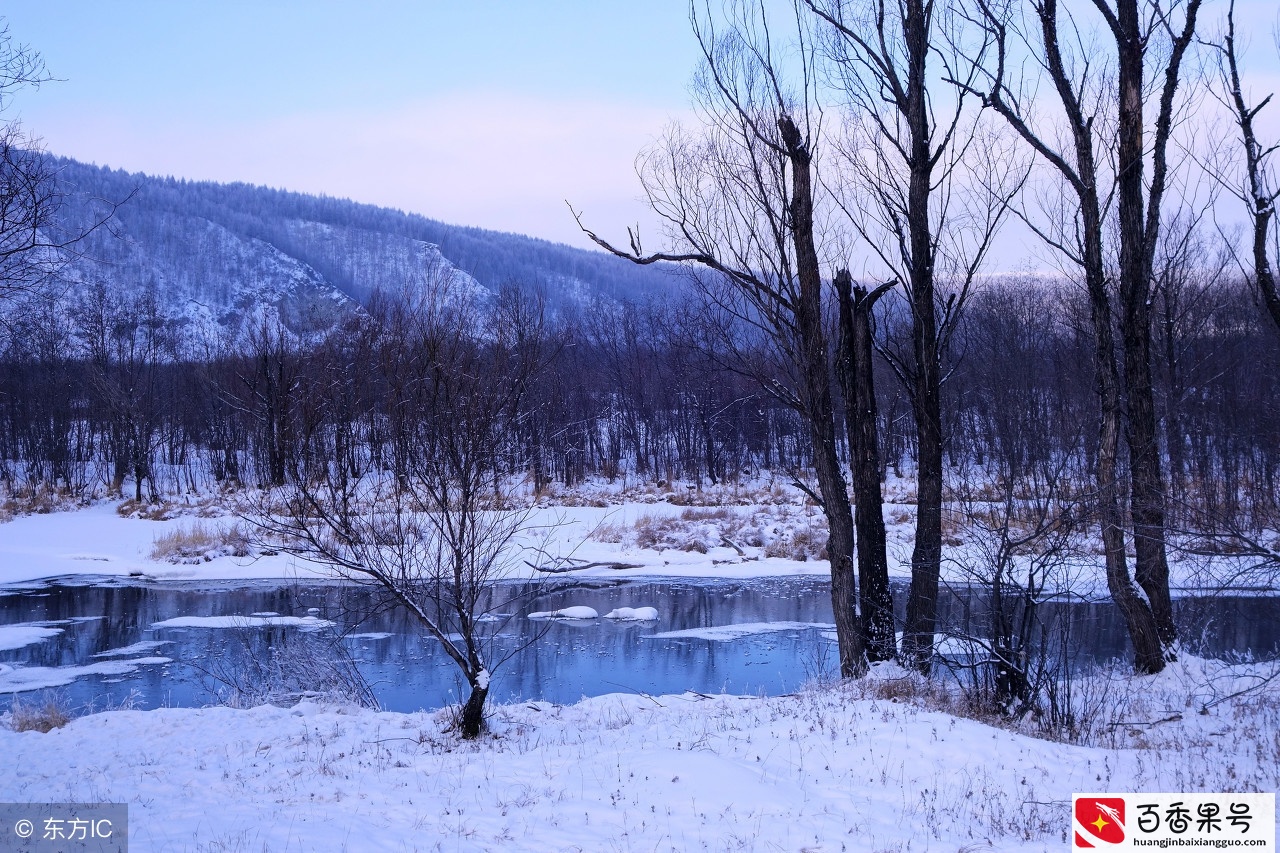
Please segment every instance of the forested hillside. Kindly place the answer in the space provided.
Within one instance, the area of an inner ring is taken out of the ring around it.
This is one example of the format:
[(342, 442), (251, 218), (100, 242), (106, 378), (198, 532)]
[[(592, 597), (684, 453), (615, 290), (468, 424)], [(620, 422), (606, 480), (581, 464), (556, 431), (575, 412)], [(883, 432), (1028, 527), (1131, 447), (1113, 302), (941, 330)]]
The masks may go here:
[(641, 269), (616, 258), (528, 237), (444, 224), (420, 216), (334, 198), (318, 197), (248, 185), (182, 181), (128, 173), (59, 158), (55, 163), (63, 195), (62, 226), (72, 232), (86, 231), (113, 210), (108, 221), (77, 244), (57, 276), (70, 292), (101, 284), (116, 299), (137, 299), (150, 292), (164, 317), (181, 320), (189, 337), (205, 342), (240, 329), (248, 318), (267, 316), (299, 335), (329, 328), (356, 303), (364, 303), (377, 291), (396, 293), (445, 283), (495, 293), (506, 284), (542, 294), (553, 313), (601, 299), (612, 301), (666, 296), (680, 287), (679, 278), (659, 269)]

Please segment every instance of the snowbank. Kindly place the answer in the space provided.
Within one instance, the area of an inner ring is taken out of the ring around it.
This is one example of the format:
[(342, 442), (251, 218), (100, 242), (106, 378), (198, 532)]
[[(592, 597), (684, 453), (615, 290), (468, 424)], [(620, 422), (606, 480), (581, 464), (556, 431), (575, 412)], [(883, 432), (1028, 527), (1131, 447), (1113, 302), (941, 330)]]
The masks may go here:
[[(540, 701), (496, 709), (491, 734), (468, 744), (449, 731), (449, 714), (399, 714), (317, 706), (119, 711), (84, 717), (49, 733), (1, 731), (0, 800), (22, 802), (78, 800), (128, 802), (132, 850), (399, 850), (417, 838), (451, 851), (512, 850), (813, 850), (1058, 851), (1066, 848), (1072, 792), (1275, 790), (1280, 786), (1280, 763), (1274, 760), (1277, 702), (1243, 698), (1155, 725), (1132, 724), (1139, 735), (1118, 731), (1116, 746), (1074, 746), (1037, 739), (864, 692), (862, 687), (842, 687), (777, 698), (609, 695), (563, 707)], [(1153, 679), (1112, 682), (1111, 691), (1141, 692), (1153, 723), (1188, 705), (1189, 694), (1175, 690), (1186, 669)]]
[[(279, 554), (251, 557), (220, 556), (195, 565), (176, 565), (150, 557), (157, 538), (191, 526), (192, 518), (157, 521), (119, 516), (113, 503), (105, 502), (84, 509), (19, 517), (0, 525), (0, 584), (13, 589), (37, 579), (81, 577), (91, 581), (103, 578), (130, 577), (141, 581), (196, 580), (310, 579), (335, 577), (332, 570)], [(654, 516), (695, 529), (708, 523), (685, 515), (691, 509), (662, 502), (651, 504), (632, 501), (606, 507), (541, 505), (530, 512), (528, 533), (520, 543), (546, 556), (545, 564), (572, 563), (588, 567), (568, 573), (572, 576), (618, 579), (646, 577), (743, 579), (788, 576), (828, 576), (827, 561), (770, 556), (777, 551), (747, 543), (719, 548), (711, 540), (695, 550), (640, 548), (634, 533)], [(1207, 558), (1171, 553), (1171, 576), (1175, 594), (1249, 583), (1239, 558), (1221, 558), (1211, 566)], [(910, 503), (885, 504), (892, 577), (909, 577), (915, 508)], [(1101, 556), (1094, 553), (1062, 578), (1077, 594), (1107, 596)], [(797, 506), (753, 504), (730, 507), (725, 510), (750, 515), (763, 528), (783, 530), (796, 519)], [(944, 579), (959, 582), (970, 580), (959, 567), (968, 562), (982, 562), (974, 545), (949, 546), (943, 566)], [(545, 578), (520, 556), (511, 563), (508, 579)], [(600, 541), (606, 528), (622, 531), (622, 541)], [(217, 525), (219, 518), (203, 519)]]

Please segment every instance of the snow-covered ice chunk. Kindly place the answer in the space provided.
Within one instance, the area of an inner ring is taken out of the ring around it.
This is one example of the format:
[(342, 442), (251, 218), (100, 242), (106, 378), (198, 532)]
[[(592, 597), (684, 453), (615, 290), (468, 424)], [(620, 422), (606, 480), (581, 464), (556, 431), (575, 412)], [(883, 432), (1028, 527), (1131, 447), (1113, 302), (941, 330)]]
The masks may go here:
[(56, 667), (19, 667), (0, 673), (0, 694), (23, 692), (65, 686), (82, 677), (90, 675), (122, 675), (132, 673), (141, 665), (162, 664), (172, 662), (170, 657), (146, 657), (119, 661), (104, 661), (88, 665)]
[(595, 609), (587, 606), (571, 606), (554, 611), (529, 613), (527, 619), (561, 619), (582, 620), (595, 619), (600, 616)]
[(606, 614), (604, 618), (622, 621), (653, 621), (658, 619), (659, 615), (656, 608), (649, 606), (636, 608), (624, 607), (615, 609)]
[(62, 629), (30, 624), (0, 625), (0, 650), (12, 650), (41, 642), (62, 633)]
[(184, 616), (153, 623), (151, 628), (234, 628), (280, 626), (294, 627), (315, 630), (334, 626), (333, 622), (310, 616), (305, 617), (283, 616)]
[(726, 641), (739, 639), (746, 636), (767, 633), (815, 628), (822, 629), (830, 629), (835, 627), (828, 623), (784, 622), (746, 623), (663, 632), (648, 635), (648, 639), (703, 639), (717, 641)]
[(172, 642), (167, 640), (150, 640), (135, 643), (128, 646), (108, 650), (92, 655), (97, 658), (112, 657), (123, 657), (140, 654), (145, 654)]

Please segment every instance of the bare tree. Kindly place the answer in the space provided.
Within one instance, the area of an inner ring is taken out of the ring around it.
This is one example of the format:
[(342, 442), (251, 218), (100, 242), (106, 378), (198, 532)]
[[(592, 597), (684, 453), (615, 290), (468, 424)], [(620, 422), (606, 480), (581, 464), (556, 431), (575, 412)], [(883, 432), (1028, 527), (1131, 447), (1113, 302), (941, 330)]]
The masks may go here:
[(58, 215), (64, 196), (56, 164), (41, 148), (40, 141), (26, 132), (19, 122), (2, 120), (16, 92), (28, 86), (37, 87), (51, 78), (40, 55), (30, 47), (14, 41), (7, 25), (0, 25), (0, 301), (31, 292), (46, 282), (65, 260), (65, 253), (90, 232), (107, 222), (119, 204), (111, 204), (86, 228), (68, 233), (59, 227)]
[[(988, 162), (985, 178), (966, 184), (965, 166), (977, 138), (978, 111), (969, 108), (975, 99), (944, 81), (947, 76), (967, 81), (977, 72), (959, 50), (952, 50), (950, 5), (924, 0), (885, 3), (878, 0), (802, 0), (817, 21), (836, 85), (847, 102), (850, 133), (843, 152), (854, 193), (842, 206), (868, 249), (903, 284), (912, 319), (909, 354), (884, 351), (908, 390), (915, 416), (918, 457), (918, 512), (902, 651), (904, 659), (927, 673), (932, 658), (942, 554), (943, 432), (941, 399), (944, 363), (949, 339), (1012, 194), (1022, 184), (1009, 160)], [(988, 46), (985, 40), (963, 50), (979, 59)], [(944, 298), (939, 289), (952, 289)]]
[[(1169, 174), (1168, 146), (1174, 124), (1184, 56), (1192, 43), (1201, 0), (1185, 0), (1180, 23), (1163, 5), (1132, 0), (1092, 0), (1114, 50), (1114, 78), (1098, 55), (1098, 44), (1075, 11), (1061, 9), (1057, 0), (1035, 0), (1024, 5), (975, 0), (972, 20), (993, 40), (994, 50), (980, 80), (956, 82), (984, 99), (1065, 183), (1076, 203), (1056, 225), (1037, 229), (1044, 239), (1081, 268), (1089, 298), (1095, 346), (1095, 371), (1101, 408), (1099, 448), (1095, 469), (1109, 589), (1126, 619), (1140, 672), (1158, 672), (1172, 655), (1176, 634), (1169, 591), (1165, 533), (1164, 487), (1151, 374), (1151, 298), (1152, 274)], [(1013, 70), (1026, 50), (1051, 84), (1069, 140), (1058, 148), (1048, 124), (1039, 125), (1023, 80), (1015, 79)], [(1117, 364), (1104, 237), (1104, 211), (1113, 199), (1116, 203), (1119, 263), (1118, 286), (1123, 374)], [(1137, 589), (1128, 571), (1117, 460), (1122, 421), (1127, 427)], [(1160, 82), (1153, 88), (1158, 100), (1153, 127), (1147, 122), (1148, 70)], [(1115, 143), (1099, 138), (1108, 125), (1115, 128)], [(1112, 162), (1114, 183), (1110, 191), (1102, 185)]]
[(295, 406), (302, 368), (299, 344), (294, 335), (276, 318), (272, 319), (264, 315), (252, 319), (244, 336), (243, 370), (238, 374), (239, 384), (227, 401), (251, 417), (256, 424), (257, 471), (259, 482), (265, 486), (282, 486), (286, 481), (286, 468), (291, 457), (296, 457), (298, 450), (295, 444), (296, 417)]
[(845, 401), (854, 497), (862, 620), (869, 660), (891, 660), (896, 654), (895, 622), (888, 573), (887, 539), (884, 521), (877, 407), (874, 378), (873, 311), (876, 303), (897, 282), (889, 282), (871, 290), (853, 283), (849, 271), (838, 270), (833, 281), (838, 301), (840, 336), (837, 345), (837, 374)]
[[(310, 468), (294, 463), (285, 488), (267, 494), (252, 521), (292, 553), (326, 566), (350, 579), (374, 582), (411, 613), (456, 664), (471, 691), (457, 718), (463, 738), (480, 734), (492, 673), (506, 658), (496, 650), (487, 622), (502, 623), (493, 611), (507, 609), (494, 587), (518, 561), (517, 536), (529, 527), (528, 511), (507, 508), (501, 497), (499, 449), (521, 415), (529, 381), (542, 366), (541, 311), (520, 311), (521, 327), (502, 311), (481, 311), (462, 294), (431, 290), (374, 306), (377, 370), (385, 391), (381, 410), (369, 413), (371, 419), (390, 422), (396, 451), (389, 467), (378, 467), (365, 455), (359, 468), (334, 462), (341, 452), (333, 446), (336, 424), (315, 420), (308, 441), (325, 463)], [(310, 396), (323, 400), (326, 380), (320, 377)]]
[(706, 291), (719, 308), (766, 341), (777, 368), (768, 390), (800, 412), (810, 433), (818, 493), (796, 481), (822, 508), (829, 527), (828, 553), (842, 677), (858, 677), (867, 669), (864, 640), (857, 610), (852, 509), (838, 452), (831, 362), (823, 311), (823, 284), (815, 222), (817, 114), (812, 102), (811, 52), (801, 30), (797, 35), (798, 92), (789, 91), (763, 6), (735, 1), (727, 6), (730, 27), (720, 33), (709, 11), (694, 10), (691, 19), (704, 60), (694, 87), (704, 125), (699, 135), (675, 127), (644, 158), (641, 176), (650, 205), (664, 221), (671, 251), (645, 254), (638, 235), (632, 231), (629, 250), (618, 249), (584, 227), (584, 232), (605, 249), (642, 265), (663, 261), (698, 265), (718, 274)]
[(1226, 30), (1221, 42), (1215, 45), (1224, 99), (1240, 131), (1240, 142), (1244, 151), (1244, 186), (1233, 190), (1246, 207), (1250, 222), (1253, 283), (1274, 325), (1280, 332), (1280, 299), (1271, 257), (1274, 245), (1280, 251), (1280, 228), (1275, 217), (1275, 202), (1280, 196), (1280, 188), (1271, 172), (1271, 157), (1280, 147), (1280, 142), (1265, 145), (1259, 142), (1255, 122), (1256, 118), (1272, 99), (1274, 93), (1268, 94), (1255, 104), (1249, 105), (1240, 76), (1239, 64), (1241, 49), (1237, 41), (1235, 25), (1235, 1), (1231, 0), (1228, 7)]
[[(966, 547), (952, 561), (978, 595), (964, 613), (976, 615), (975, 631), (957, 627), (963, 657), (939, 655), (947, 666), (964, 673), (975, 698), (992, 703), (1000, 712), (1017, 716), (1032, 710), (1046, 694), (1052, 667), (1048, 625), (1042, 617), (1043, 605), (1069, 592), (1070, 567), (1080, 561), (1078, 533), (1080, 512), (1071, 499), (1072, 477), (1084, 428), (1077, 419), (1063, 418), (1061, 402), (1044, 395), (1044, 379), (1054, 373), (1059, 319), (1047, 309), (1044, 291), (1000, 282), (982, 290), (966, 317), (965, 344), (974, 397), (981, 399), (981, 471), (955, 481), (948, 496), (958, 509), (959, 530)], [(1066, 448), (1055, 440), (1055, 432), (1066, 429)]]
[[(0, 125), (0, 297), (8, 297), (27, 291), (49, 275), (51, 258), (40, 250), (49, 248), (47, 232), (55, 223), (55, 216), (61, 200), (51, 163), (15, 120)], [(6, 24), (0, 31), (0, 116), (7, 110), (16, 91), (28, 86), (36, 86), (50, 79), (40, 55), (27, 46), (15, 43)]]

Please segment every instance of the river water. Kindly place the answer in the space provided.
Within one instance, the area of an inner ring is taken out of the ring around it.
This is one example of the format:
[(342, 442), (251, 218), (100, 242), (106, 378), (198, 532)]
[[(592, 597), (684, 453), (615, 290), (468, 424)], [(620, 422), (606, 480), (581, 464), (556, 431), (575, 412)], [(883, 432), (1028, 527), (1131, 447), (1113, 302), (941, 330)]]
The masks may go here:
[[(103, 578), (51, 581), (0, 591), (0, 639), (6, 626), (23, 625), (59, 630), (43, 639), (0, 652), (0, 709), (15, 696), (39, 697), (39, 690), (12, 693), (14, 671), (38, 672), (69, 682), (53, 689), (73, 708), (200, 706), (223, 701), (246, 682), (270, 677), (270, 660), (287, 669), (327, 656), (354, 666), (384, 709), (403, 711), (437, 708), (466, 696), (453, 663), (403, 609), (384, 605), (370, 588), (339, 583), (219, 582), (153, 584)], [(638, 580), (498, 586), (492, 603), (500, 618), (485, 627), (496, 668), (491, 697), (497, 701), (541, 699), (561, 703), (610, 692), (782, 694), (837, 671), (828, 582), (803, 577), (736, 581)], [(1280, 598), (1219, 596), (1178, 600), (1179, 620), (1201, 654), (1274, 656), (1280, 644)], [(1079, 661), (1096, 662), (1127, 656), (1123, 625), (1109, 604), (1077, 602), (1046, 607), (1051, 643), (1071, 648)], [(334, 623), (323, 629), (274, 624), (251, 627), (156, 627), (156, 623), (180, 617), (242, 617), (266, 613)], [(660, 619), (647, 622), (532, 620), (526, 614), (572, 606), (590, 606), (602, 615), (618, 607), (654, 607)], [(984, 609), (982, 593), (964, 589), (944, 598), (941, 618), (961, 633), (981, 636)], [(731, 624), (756, 626), (728, 634), (698, 630)], [(900, 609), (906, 588), (895, 587), (895, 597)]]

